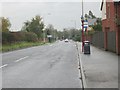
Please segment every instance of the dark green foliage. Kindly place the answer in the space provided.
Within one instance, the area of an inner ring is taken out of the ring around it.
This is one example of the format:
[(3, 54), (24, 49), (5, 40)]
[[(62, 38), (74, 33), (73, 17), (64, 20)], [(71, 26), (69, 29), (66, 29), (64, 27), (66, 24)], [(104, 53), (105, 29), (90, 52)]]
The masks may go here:
[[(95, 30), (94, 31), (102, 31), (102, 22), (101, 18), (97, 18), (93, 13), (92, 11), (88, 11), (90, 12), (87, 14), (85, 14), (85, 18), (88, 19), (96, 19), (96, 24), (91, 27)], [(92, 33), (93, 34), (93, 30)], [(90, 33), (91, 33), (91, 32), (90, 31)]]
[(89, 17), (93, 19), (97, 17), (91, 12), (93, 11), (89, 11)]
[(71, 29), (64, 29), (63, 31), (59, 31), (58, 33), (58, 37), (61, 41), (61, 39), (67, 39), (65, 38), (70, 39), (71, 39), (75, 41), (81, 41), (81, 30)]
[(22, 29), (23, 29), (23, 31), (31, 32), (35, 33), (38, 37), (38, 38), (42, 38), (42, 34), (44, 26), (44, 22), (43, 24), (42, 19), (41, 17), (37, 15), (34, 19), (33, 17), (31, 21), (27, 21), (23, 24), (25, 24)]
[(8, 18), (2, 17), (0, 17), (0, 20), (2, 24), (2, 32), (9, 32), (9, 28), (11, 27), (11, 24)]
[(100, 24), (96, 24), (98, 25), (94, 25), (93, 28), (95, 31), (102, 31), (102, 25)]
[(81, 41), (81, 36), (80, 35), (76, 35), (73, 39), (75, 41)]
[(31, 42), (35, 42), (38, 41), (37, 35), (36, 34), (31, 32), (27, 32), (26, 34), (25, 32), (25, 41)]
[(35, 33), (31, 32), (2, 32), (2, 44), (8, 44), (12, 43), (25, 41), (29, 42), (33, 42), (38, 41), (37, 35)]
[(81, 41), (81, 30), (75, 30), (71, 32), (72, 36), (70, 37), (75, 41)]
[(2, 32), (2, 43), (4, 44), (5, 43), (9, 43), (13, 42), (14, 36), (9, 32)]

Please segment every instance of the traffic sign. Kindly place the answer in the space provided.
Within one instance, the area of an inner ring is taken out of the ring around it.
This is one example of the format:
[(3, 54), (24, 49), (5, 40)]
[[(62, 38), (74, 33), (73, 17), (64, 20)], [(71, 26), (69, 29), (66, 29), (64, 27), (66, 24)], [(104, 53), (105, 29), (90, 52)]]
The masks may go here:
[(88, 28), (88, 21), (86, 19), (84, 22), (84, 28)]
[(52, 35), (47, 35), (48, 38), (52, 37)]

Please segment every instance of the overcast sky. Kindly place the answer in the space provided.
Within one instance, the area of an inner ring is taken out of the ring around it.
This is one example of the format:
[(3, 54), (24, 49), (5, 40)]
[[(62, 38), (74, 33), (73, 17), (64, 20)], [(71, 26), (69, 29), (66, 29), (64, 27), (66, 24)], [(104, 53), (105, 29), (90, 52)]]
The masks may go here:
[[(2, 2), (2, 11), (0, 9), (0, 11), (4, 17), (8, 17), (12, 25), (11, 28), (11, 30), (20, 30), (23, 25), (23, 23), (27, 20), (32, 20), (30, 19), (36, 15), (39, 15), (43, 17), (45, 25), (52, 24), (53, 24), (54, 28), (59, 29), (57, 30), (62, 30), (64, 28), (68, 28), (75, 27), (75, 21), (76, 23), (76, 28), (81, 28), (81, 23), (80, 19), (81, 15), (81, 2)], [(84, 13), (88, 13), (89, 9), (90, 10), (98, 17), (101, 17), (101, 13), (100, 8), (101, 2), (84, 2)]]

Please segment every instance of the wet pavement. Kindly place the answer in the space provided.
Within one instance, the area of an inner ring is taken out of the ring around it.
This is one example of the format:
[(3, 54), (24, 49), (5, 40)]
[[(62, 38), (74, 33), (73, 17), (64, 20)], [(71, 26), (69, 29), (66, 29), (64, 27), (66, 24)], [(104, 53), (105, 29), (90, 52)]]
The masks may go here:
[[(91, 46), (91, 52), (90, 56), (89, 54), (83, 54), (81, 51), (80, 49), (80, 51), (81, 59), (84, 71), (87, 87), (88, 88), (118, 88), (118, 56), (114, 53), (102, 50), (95, 47)], [(81, 43), (79, 43), (79, 44), (81, 48)]]

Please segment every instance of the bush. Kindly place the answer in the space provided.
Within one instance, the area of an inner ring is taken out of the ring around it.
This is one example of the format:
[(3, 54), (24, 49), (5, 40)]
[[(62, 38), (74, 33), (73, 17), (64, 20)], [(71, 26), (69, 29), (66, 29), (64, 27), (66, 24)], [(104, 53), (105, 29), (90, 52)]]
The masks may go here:
[(38, 38), (36, 34), (32, 32), (26, 32), (25, 35), (25, 41), (31, 42), (35, 42), (38, 41)]
[(2, 32), (2, 43), (5, 44), (13, 42), (14, 38), (14, 36), (9, 32)]
[(28, 41), (29, 42), (34, 42), (38, 41), (37, 35), (35, 33), (31, 32), (2, 32), (2, 44), (6, 44), (18, 42)]
[(12, 32), (10, 33), (14, 36), (13, 40), (14, 42), (18, 42), (25, 41), (25, 32)]
[(74, 42), (75, 41), (79, 41), (80, 43), (81, 39), (81, 36), (79, 35), (75, 35), (77, 36), (73, 37)]

